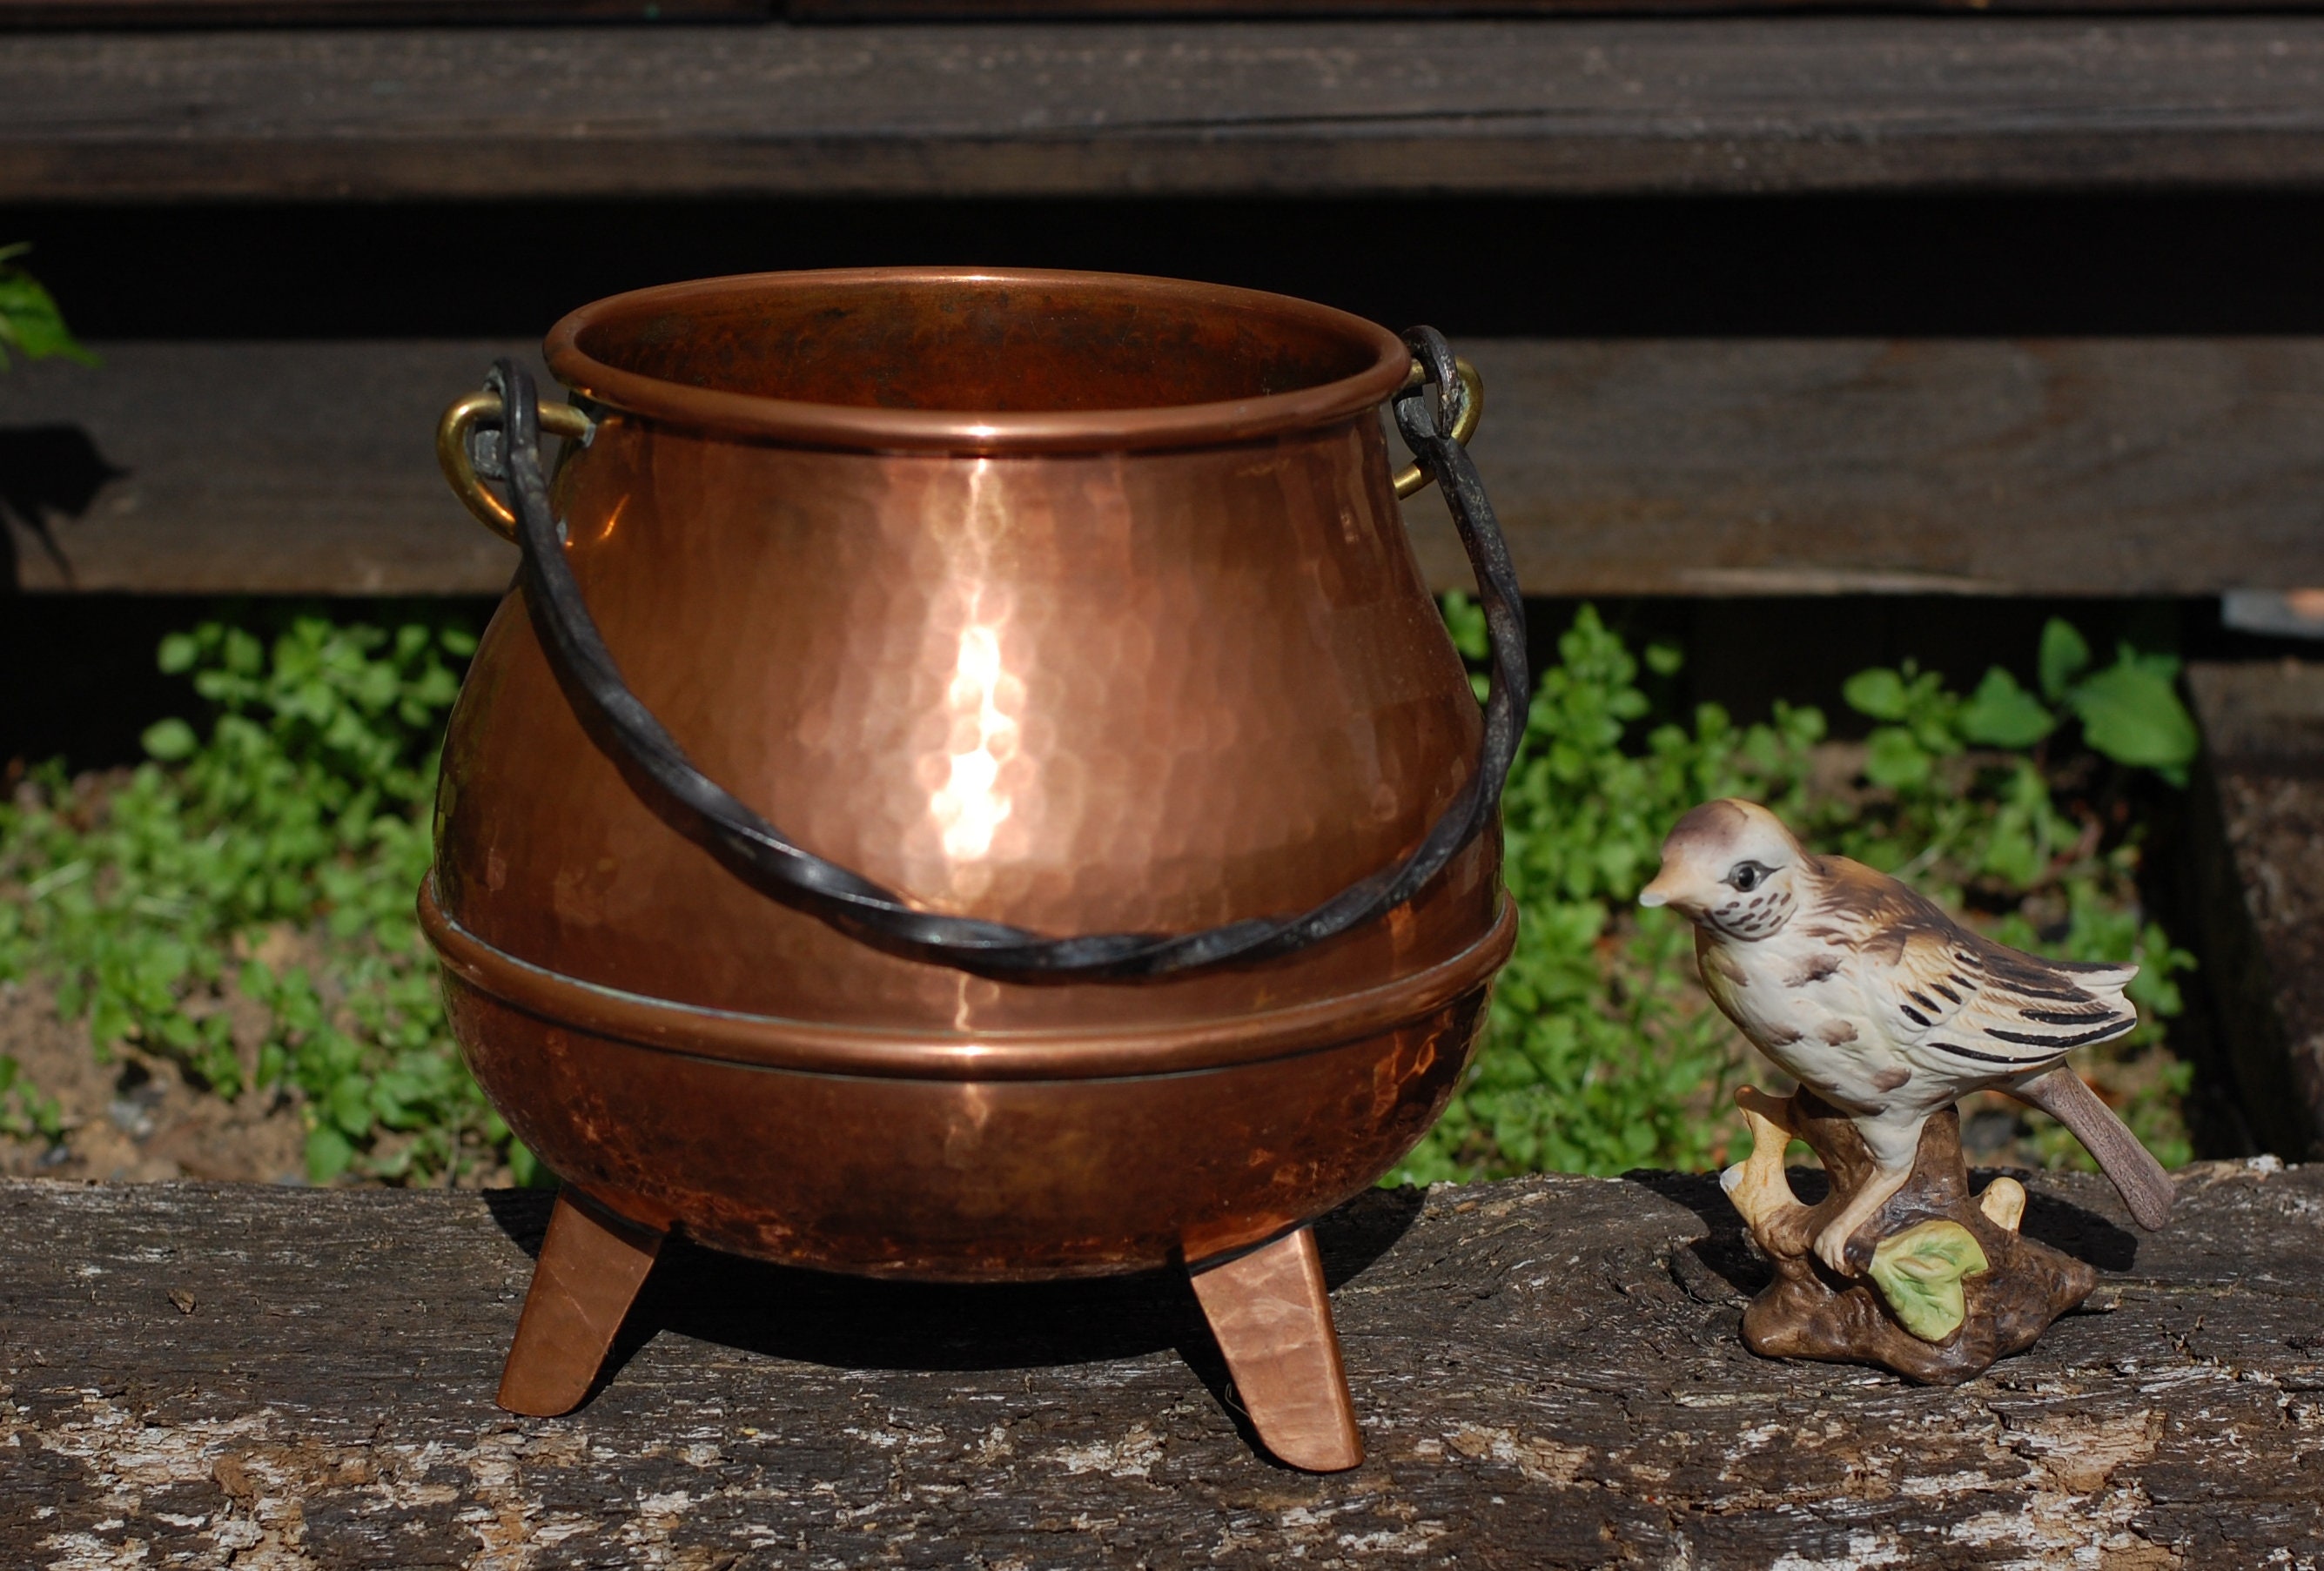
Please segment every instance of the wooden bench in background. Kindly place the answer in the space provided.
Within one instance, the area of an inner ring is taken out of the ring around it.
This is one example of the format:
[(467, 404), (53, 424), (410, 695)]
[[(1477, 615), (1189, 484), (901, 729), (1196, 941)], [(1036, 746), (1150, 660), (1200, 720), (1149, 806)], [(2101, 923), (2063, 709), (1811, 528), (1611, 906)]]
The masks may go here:
[[(1561, 341), (1489, 338), (1461, 343), (1486, 377), (1489, 410), (1474, 447), (1529, 591), (1591, 596), (1900, 593), (2182, 596), (2324, 584), (2324, 339)], [(61, 482), (44, 540), (18, 525), (17, 580), (25, 589), (170, 593), (497, 594), (512, 572), (514, 551), (475, 524), (444, 485), (431, 454), (435, 419), (502, 354), (534, 352), (518, 340), (103, 344), (101, 371), (51, 361), (0, 374), (0, 434), (47, 432), (38, 457)], [(1469, 571), (1439, 503), (1424, 492), (1406, 513), (1437, 587), (1466, 585)]]
[[(1444, 305), (1462, 302), (1458, 236), (1398, 233), (1397, 205), (1431, 199), (1743, 199), (1839, 192), (1947, 199), (1963, 193), (2312, 190), (2324, 181), (2324, 17), (1973, 18), (1927, 16), (703, 25), (20, 32), (0, 49), (0, 212), (184, 211), (380, 203), (652, 201), (655, 223), (683, 223), (687, 201), (1352, 199), (1380, 203), (1380, 239), (1440, 268)], [(2324, 583), (2324, 338), (1464, 340), (1492, 389), (1480, 453), (1534, 593), (1714, 595), (1838, 591), (2177, 595)], [(27, 590), (466, 592), (498, 587), (507, 563), (440, 491), (428, 453), (431, 420), (503, 345), (343, 339), (108, 344), (102, 374), (45, 365), (0, 374), (0, 437), (40, 461), (46, 485), (12, 522), (15, 580)], [(1415, 509), (1432, 574), (1456, 583), (1459, 560), (1433, 509)], [(165, 227), (149, 287), (171, 287)], [(525, 260), (479, 252), (476, 272)]]

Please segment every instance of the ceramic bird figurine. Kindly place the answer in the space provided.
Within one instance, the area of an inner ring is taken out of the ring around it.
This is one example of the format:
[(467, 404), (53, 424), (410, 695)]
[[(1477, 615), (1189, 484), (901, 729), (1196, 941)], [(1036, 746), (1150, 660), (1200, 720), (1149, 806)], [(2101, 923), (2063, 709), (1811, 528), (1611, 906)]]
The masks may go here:
[(1973, 1091), (1996, 1088), (2055, 1116), (2091, 1151), (2143, 1227), (2162, 1227), (2174, 1196), (2169, 1174), (2063, 1060), (2070, 1049), (2124, 1036), (2138, 1019), (2122, 993), (2137, 967), (2057, 962), (2014, 950), (1967, 929), (1904, 884), (1850, 859), (1810, 855), (1772, 812), (1732, 798), (1690, 810), (1665, 838), (1659, 873), (1639, 895), (1643, 906), (1669, 906), (1695, 923), (1701, 977), (1711, 999), (1770, 1059), (1850, 1117), (1877, 1164), (1874, 1175), (1812, 1242), (1815, 1254), (1842, 1276), (1854, 1274), (1849, 1243), (1910, 1178), (1924, 1123)]

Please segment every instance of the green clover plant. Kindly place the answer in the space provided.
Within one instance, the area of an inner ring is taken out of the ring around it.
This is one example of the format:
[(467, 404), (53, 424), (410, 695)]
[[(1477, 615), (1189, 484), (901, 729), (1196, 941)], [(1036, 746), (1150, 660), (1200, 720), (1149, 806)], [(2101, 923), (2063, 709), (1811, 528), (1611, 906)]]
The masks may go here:
[[(177, 1060), (192, 1079), (229, 1098), (249, 1089), (298, 1096), (308, 1118), (308, 1173), (319, 1182), (346, 1172), (388, 1180), (447, 1177), (507, 1155), (522, 1177), (530, 1161), (484, 1104), (451, 1041), (413, 901), (430, 858), (429, 819), (443, 724), (475, 639), (456, 623), (415, 618), (392, 630), (297, 615), (269, 642), (244, 627), (215, 622), (162, 641), (161, 668), (185, 676), (217, 712), (206, 736), (187, 720), (162, 720), (143, 735), (149, 761), (121, 778), (77, 782), (45, 768), (1, 815), (0, 965), (50, 975), (63, 1015), (85, 1019), (99, 1053), (124, 1040)], [(235, 1034), (237, 1004), (260, 1008), (267, 1024), (255, 1044)]]

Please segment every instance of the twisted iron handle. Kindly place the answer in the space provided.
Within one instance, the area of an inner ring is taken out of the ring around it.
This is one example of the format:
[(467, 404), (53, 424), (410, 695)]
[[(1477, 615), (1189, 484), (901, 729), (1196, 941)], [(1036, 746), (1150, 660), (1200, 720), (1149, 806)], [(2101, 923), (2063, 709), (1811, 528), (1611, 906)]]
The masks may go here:
[[(528, 611), (550, 664), (584, 728), (651, 809), (757, 891), (882, 950), (988, 976), (1018, 981), (1148, 978), (1287, 955), (1353, 929), (1414, 898), (1493, 818), (1522, 733), (1528, 681), (1521, 594), (1490, 504), (1457, 433), (1469, 401), (1453, 355), (1442, 336), (1424, 327), (1405, 335), (1423, 374), (1394, 395), (1399, 430), (1443, 490), (1475, 573), (1493, 650), (1478, 769), (1411, 854), (1304, 912), (1277, 919), (1250, 919), (1187, 934), (1118, 933), (1054, 937), (1006, 924), (918, 909), (898, 892), (806, 851), (700, 771), (623, 680), (566, 560), (539, 453), (540, 409), (530, 376), (510, 359), (497, 361), (486, 384), (502, 402), (503, 449)], [(1432, 381), (1441, 392), (1433, 404), (1424, 391)]]

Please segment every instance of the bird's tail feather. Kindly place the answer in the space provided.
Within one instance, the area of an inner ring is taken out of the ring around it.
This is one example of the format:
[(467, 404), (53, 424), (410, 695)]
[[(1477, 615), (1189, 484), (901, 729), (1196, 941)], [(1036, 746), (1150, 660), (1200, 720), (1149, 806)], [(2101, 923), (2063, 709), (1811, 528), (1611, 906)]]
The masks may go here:
[(2107, 1104), (2070, 1068), (2062, 1065), (2006, 1089), (2011, 1095), (2057, 1118), (2083, 1143), (2117, 1189), (2136, 1222), (2150, 1232), (2164, 1225), (2176, 1195), (2171, 1176)]

